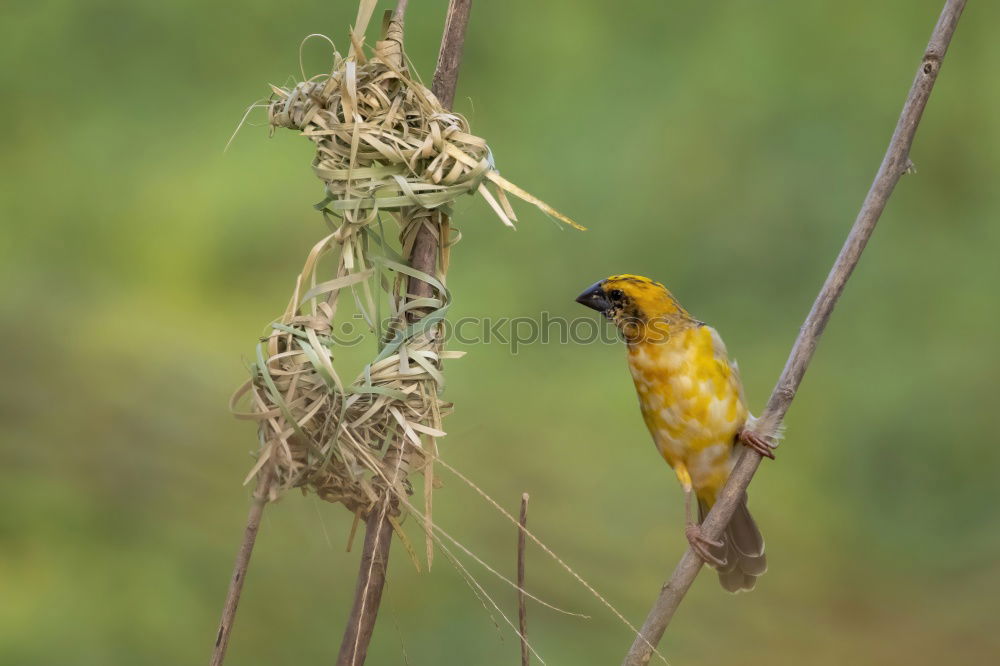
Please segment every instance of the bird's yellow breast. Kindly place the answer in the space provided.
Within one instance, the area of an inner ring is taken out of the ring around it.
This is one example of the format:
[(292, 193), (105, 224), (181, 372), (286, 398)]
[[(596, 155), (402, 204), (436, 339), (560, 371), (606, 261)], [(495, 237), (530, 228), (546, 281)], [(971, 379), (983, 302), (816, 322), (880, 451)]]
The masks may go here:
[(644, 419), (660, 452), (684, 483), (687, 474), (699, 496), (711, 502), (728, 477), (732, 464), (732, 453), (736, 436), (747, 420), (748, 413), (742, 397), (738, 375), (729, 362), (721, 339), (710, 326), (694, 325), (673, 331), (666, 341), (643, 341), (628, 345), (629, 364), (638, 395)]

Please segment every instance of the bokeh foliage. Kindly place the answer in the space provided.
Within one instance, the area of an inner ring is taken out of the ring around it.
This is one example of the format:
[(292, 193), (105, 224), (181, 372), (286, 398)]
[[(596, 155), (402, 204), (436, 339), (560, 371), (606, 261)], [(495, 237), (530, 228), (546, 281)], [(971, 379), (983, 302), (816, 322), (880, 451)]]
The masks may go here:
[[(249, 102), (297, 76), (296, 49), (303, 35), (321, 30), (343, 44), (354, 1), (286, 3), (12, 2), (0, 9), (4, 125), (0, 316), (8, 340), (0, 398), (4, 466), (0, 477), (0, 662), (14, 664), (196, 663), (207, 658), (248, 498), (239, 486), (256, 439), (250, 427), (227, 416), (226, 399), (246, 373), (242, 360), (267, 322), (281, 312), (301, 260), (322, 231), (308, 143), (286, 132), (269, 141), (258, 113), (223, 155), (227, 138)], [(510, 0), (475, 3), (456, 106), (492, 144), (502, 172), (591, 228), (585, 233), (566, 231), (523, 207), (520, 230), (509, 233), (473, 198), (460, 205), (456, 221), (465, 234), (452, 262), (453, 316), (589, 316), (571, 301), (584, 286), (612, 272), (646, 273), (667, 283), (694, 314), (718, 327), (741, 366), (753, 408), (759, 410), (869, 184), (940, 6), (940, 0), (685, 3), (644, 0), (592, 2)], [(769, 664), (987, 662), (1000, 648), (994, 625), (1000, 583), (996, 427), (998, 352), (1000, 89), (995, 84), (1000, 6), (974, 1), (966, 12), (913, 148), (918, 174), (904, 178), (835, 316), (789, 416), (787, 447), (755, 480), (751, 502), (767, 536), (772, 570), (752, 595), (728, 597), (709, 575), (700, 579), (662, 645), (673, 663)], [(529, 490), (533, 528), (637, 623), (683, 547), (680, 493), (644, 433), (620, 350), (609, 346), (532, 345), (513, 357), (502, 344), (468, 346), (468, 357), (448, 364), (449, 396), (458, 406), (441, 446), (445, 457), (511, 508)], [(352, 592), (357, 555), (342, 552), (350, 516), (339, 508), (291, 495), (268, 511), (231, 645), (233, 664), (318, 663), (332, 660)], [(517, 640), (501, 632), (444, 559), (419, 576), (397, 551), (371, 662), (513, 664)], [(537, 551), (529, 555), (529, 583), (538, 596), (594, 615), (588, 622), (531, 607), (531, 637), (550, 663), (617, 663), (632, 637)], [(514, 530), (448, 476), (434, 511), (442, 525), (500, 568), (513, 570)], [(445, 0), (410, 2), (409, 52), (426, 78), (432, 70)], [(306, 46), (306, 69), (326, 67), (319, 41)], [(487, 587), (513, 611), (511, 590), (490, 580)]]

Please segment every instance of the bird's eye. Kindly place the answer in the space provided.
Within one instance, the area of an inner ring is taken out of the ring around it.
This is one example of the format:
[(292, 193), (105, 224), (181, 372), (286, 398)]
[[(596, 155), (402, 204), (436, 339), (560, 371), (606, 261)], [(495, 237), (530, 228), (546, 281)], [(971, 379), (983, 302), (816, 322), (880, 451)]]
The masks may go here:
[(624, 299), (624, 295), (622, 291), (618, 289), (614, 289), (609, 292), (609, 296), (611, 300), (616, 302), (620, 302)]

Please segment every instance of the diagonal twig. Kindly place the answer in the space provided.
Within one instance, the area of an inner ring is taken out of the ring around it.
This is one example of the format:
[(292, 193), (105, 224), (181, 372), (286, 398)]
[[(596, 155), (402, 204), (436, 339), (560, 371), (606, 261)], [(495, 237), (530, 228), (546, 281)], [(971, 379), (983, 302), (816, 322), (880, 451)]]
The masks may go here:
[[(846, 241), (799, 332), (783, 371), (755, 428), (758, 433), (768, 435), (774, 433), (784, 417), (795, 395), (834, 307), (858, 261), (895, 186), (910, 165), (909, 153), (918, 125), (965, 4), (967, 0), (947, 0), (929, 41), (881, 165)], [(649, 663), (653, 647), (659, 643), (672, 617), (702, 567), (702, 560), (689, 548), (662, 589), (641, 630), (623, 662), (625, 666), (640, 666)], [(761, 461), (761, 455), (748, 449), (736, 464), (720, 497), (702, 524), (703, 533), (710, 539), (717, 539), (733, 515)]]

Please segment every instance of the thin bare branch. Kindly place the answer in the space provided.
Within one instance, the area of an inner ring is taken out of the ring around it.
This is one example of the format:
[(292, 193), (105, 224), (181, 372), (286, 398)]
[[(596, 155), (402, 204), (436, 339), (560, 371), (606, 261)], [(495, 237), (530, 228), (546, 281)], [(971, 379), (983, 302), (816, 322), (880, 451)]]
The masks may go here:
[(381, 601), (386, 575), (393, 528), (391, 523), (385, 517), (385, 512), (372, 508), (366, 522), (366, 531), (356, 586), (355, 601), (346, 627), (337, 660), (337, 666), (359, 666), (364, 664)]
[(264, 510), (267, 504), (270, 485), (273, 474), (273, 467), (268, 463), (260, 472), (249, 511), (243, 538), (238, 551), (221, 618), (210, 662), (210, 666), (222, 666), (224, 659), (247, 571)]
[(408, 4), (408, 0), (397, 0), (397, 4), (393, 14), (393, 20), (401, 22), (404, 20), (405, 13), (407, 9)]
[[(909, 153), (918, 125), (965, 4), (967, 0), (947, 0), (932, 34), (881, 165), (845, 243), (801, 328), (783, 371), (756, 427), (757, 432), (767, 435), (774, 432), (783, 419), (795, 395), (834, 307), (858, 261), (895, 186), (910, 165)], [(653, 647), (659, 643), (672, 617), (702, 567), (702, 560), (688, 549), (662, 590), (624, 661), (625, 666), (641, 666), (649, 662)], [(729, 521), (761, 461), (761, 455), (747, 449), (736, 465), (723, 492), (702, 525), (703, 534), (710, 539), (718, 538)]]
[(472, 0), (450, 0), (440, 49), (432, 84), (432, 91), (444, 108), (449, 109), (453, 106), (463, 51), (465, 36), (470, 15)]
[(527, 524), (527, 509), (529, 497), (528, 493), (523, 493), (521, 500), (517, 546), (517, 575), (519, 626), (520, 633), (521, 659), (522, 666), (530, 666), (530, 653), (527, 638), (527, 626), (525, 589), (525, 531)]

